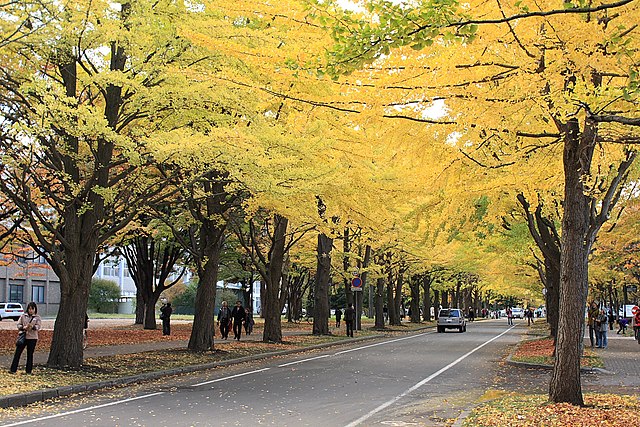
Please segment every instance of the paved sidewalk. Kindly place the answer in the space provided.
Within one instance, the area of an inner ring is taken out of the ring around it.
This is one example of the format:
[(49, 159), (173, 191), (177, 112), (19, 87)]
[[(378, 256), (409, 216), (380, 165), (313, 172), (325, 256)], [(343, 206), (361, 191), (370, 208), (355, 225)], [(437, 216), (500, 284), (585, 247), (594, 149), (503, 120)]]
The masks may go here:
[[(602, 376), (599, 381), (604, 385), (635, 389), (640, 391), (640, 345), (633, 337), (632, 332), (627, 331), (627, 335), (617, 335), (615, 330), (613, 331), (608, 331), (608, 345), (606, 349), (601, 349), (595, 348), (596, 353), (602, 357), (606, 370), (611, 371), (614, 375)], [(585, 340), (585, 346), (590, 346), (588, 335)]]

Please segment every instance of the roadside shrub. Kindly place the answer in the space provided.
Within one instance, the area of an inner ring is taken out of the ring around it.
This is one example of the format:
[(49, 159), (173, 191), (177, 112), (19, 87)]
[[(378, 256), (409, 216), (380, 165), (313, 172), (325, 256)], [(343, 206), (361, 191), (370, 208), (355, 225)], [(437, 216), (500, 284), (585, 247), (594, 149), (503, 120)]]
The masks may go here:
[(117, 283), (109, 280), (96, 278), (92, 280), (89, 295), (89, 308), (94, 311), (100, 313), (116, 313), (117, 311), (118, 300), (120, 297), (120, 288)]
[(174, 314), (194, 314), (195, 302), (196, 295), (197, 289), (197, 283), (191, 282), (185, 285), (182, 291), (178, 293), (174, 294), (172, 301), (171, 301)]

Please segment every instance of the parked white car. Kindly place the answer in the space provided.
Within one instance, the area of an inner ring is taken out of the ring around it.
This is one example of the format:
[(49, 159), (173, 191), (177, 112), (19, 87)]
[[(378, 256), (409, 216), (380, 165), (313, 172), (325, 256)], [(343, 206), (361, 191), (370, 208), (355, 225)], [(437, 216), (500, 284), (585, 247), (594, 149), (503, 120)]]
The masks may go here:
[(2, 302), (0, 305), (0, 320), (8, 318), (12, 319), (16, 322), (24, 312), (23, 306), (19, 303), (10, 303)]

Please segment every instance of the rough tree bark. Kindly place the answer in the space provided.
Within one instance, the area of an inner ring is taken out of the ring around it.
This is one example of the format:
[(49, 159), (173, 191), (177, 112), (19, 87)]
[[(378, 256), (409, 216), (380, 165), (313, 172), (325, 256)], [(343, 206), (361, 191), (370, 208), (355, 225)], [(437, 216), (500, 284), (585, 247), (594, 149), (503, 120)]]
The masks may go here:
[(431, 288), (432, 278), (430, 273), (426, 273), (426, 274), (422, 276), (422, 285), (424, 297), (423, 298), (423, 320), (429, 322), (427, 321), (431, 321)]
[(263, 300), (263, 310), (265, 319), (265, 323), (263, 335), (263, 342), (271, 342), (282, 343), (281, 308), (279, 295), (281, 288), (281, 281), (283, 268), (286, 252), (286, 236), (288, 225), (288, 219), (276, 214), (274, 217), (274, 230), (272, 246), (269, 254), (266, 268), (267, 276), (265, 281), (266, 287), (266, 294)]
[(317, 265), (315, 283), (314, 302), (313, 335), (329, 335), (329, 314), (330, 314), (328, 293), (331, 267), (331, 253), (333, 246), (333, 240), (323, 233), (318, 234), (317, 253)]
[(581, 387), (580, 374), (580, 359), (583, 341), (585, 312), (588, 293), (588, 257), (598, 231), (608, 218), (620, 195), (620, 183), (626, 180), (627, 172), (635, 157), (635, 152), (627, 152), (627, 158), (618, 166), (618, 174), (612, 181), (603, 199), (599, 202), (586, 191), (584, 179), (590, 172), (592, 158), (596, 146), (597, 124), (587, 121), (582, 131), (578, 119), (574, 118), (563, 124), (558, 125), (564, 136), (564, 154), (563, 159), (565, 180), (562, 227), (561, 268), (558, 332), (556, 343), (556, 357), (549, 389), (549, 397), (552, 402), (584, 405)]
[(410, 281), (411, 298), (410, 307), (411, 312), (410, 321), (413, 323), (420, 323), (421, 319), (420, 312), (420, 290), (421, 276), (413, 276)]
[(376, 280), (375, 301), (375, 323), (374, 328), (378, 330), (382, 330), (385, 326), (384, 319), (384, 296), (385, 280), (382, 276)]

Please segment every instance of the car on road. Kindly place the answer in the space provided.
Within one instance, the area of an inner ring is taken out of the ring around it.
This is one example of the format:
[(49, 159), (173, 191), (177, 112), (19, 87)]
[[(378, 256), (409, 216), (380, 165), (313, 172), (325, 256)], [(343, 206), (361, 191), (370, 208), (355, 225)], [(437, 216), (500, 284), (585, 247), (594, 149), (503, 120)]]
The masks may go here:
[(525, 312), (523, 308), (515, 307), (513, 308), (512, 309), (512, 317), (515, 318), (523, 319), (524, 318)]
[(461, 309), (453, 308), (444, 308), (440, 309), (437, 322), (437, 333), (443, 333), (447, 329), (451, 329), (455, 328), (461, 333), (466, 331), (466, 321), (463, 313)]
[(8, 318), (12, 319), (16, 322), (24, 312), (23, 306), (19, 303), (12, 303), (2, 302), (0, 305), (0, 320)]

